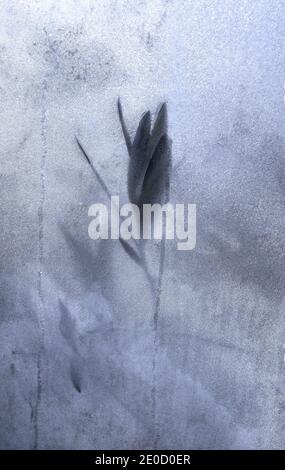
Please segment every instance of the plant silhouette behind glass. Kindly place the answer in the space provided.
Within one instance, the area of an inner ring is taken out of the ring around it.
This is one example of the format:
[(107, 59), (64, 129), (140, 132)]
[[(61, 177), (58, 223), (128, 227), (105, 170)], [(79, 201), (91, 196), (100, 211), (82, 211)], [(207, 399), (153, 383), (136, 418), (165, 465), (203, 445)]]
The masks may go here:
[[(121, 103), (118, 98), (118, 113), (129, 157), (127, 187), (130, 202), (137, 205), (141, 209), (144, 204), (167, 203), (169, 199), (171, 163), (171, 141), (168, 136), (167, 109), (166, 103), (161, 104), (157, 110), (153, 125), (151, 127), (151, 115), (150, 111), (145, 112), (141, 118), (133, 142), (127, 129), (124, 118)], [(156, 364), (158, 340), (157, 329), (160, 310), (162, 281), (165, 259), (165, 232), (163, 234), (160, 244), (159, 266), (157, 280), (151, 274), (147, 265), (145, 250), (145, 239), (131, 241), (134, 245), (120, 238), (120, 242), (125, 251), (144, 271), (152, 291), (154, 306), (153, 318), (154, 336), (153, 377), (152, 400), (152, 414), (155, 428), (157, 427), (156, 422)], [(107, 196), (111, 199), (111, 193), (103, 179), (96, 169), (78, 138), (76, 138), (79, 147)]]
[[(158, 107), (152, 130), (151, 127), (151, 115), (149, 111), (145, 112), (142, 116), (134, 138), (133, 144), (125, 123), (120, 100), (118, 100), (118, 113), (129, 157), (128, 174), (128, 193), (130, 202), (137, 205), (141, 209), (144, 204), (164, 203), (168, 202), (169, 197), (171, 162), (171, 142), (168, 136), (167, 129), (167, 105), (164, 103)], [(147, 267), (144, 248), (145, 244), (145, 239), (133, 240), (135, 246), (119, 237), (121, 245), (126, 252), (145, 272), (150, 283), (151, 288), (159, 295), (161, 287), (161, 278), (164, 265), (165, 251), (165, 234), (163, 233), (160, 249), (160, 261), (159, 274), (156, 288), (154, 289), (154, 280)], [(111, 194), (105, 182), (96, 169), (86, 152), (78, 138), (76, 138), (79, 147), (107, 196), (111, 199)], [(156, 314), (153, 320), (157, 323)]]

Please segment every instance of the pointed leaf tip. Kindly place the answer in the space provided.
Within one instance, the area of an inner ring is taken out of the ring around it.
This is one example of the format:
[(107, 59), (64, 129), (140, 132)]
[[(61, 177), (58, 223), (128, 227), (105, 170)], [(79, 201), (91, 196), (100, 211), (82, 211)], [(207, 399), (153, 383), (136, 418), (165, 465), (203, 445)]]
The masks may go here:
[(120, 97), (118, 97), (117, 104), (119, 118), (122, 130), (124, 136), (125, 142), (129, 156), (131, 156), (132, 146), (132, 144), (130, 136), (126, 126), (123, 114), (123, 112)]

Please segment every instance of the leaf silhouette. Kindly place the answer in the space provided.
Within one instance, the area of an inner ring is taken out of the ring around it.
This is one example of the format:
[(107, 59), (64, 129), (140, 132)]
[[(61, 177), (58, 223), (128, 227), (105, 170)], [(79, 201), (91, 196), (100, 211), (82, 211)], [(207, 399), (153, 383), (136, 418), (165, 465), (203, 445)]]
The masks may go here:
[(150, 133), (151, 122), (150, 111), (144, 113), (140, 121), (134, 140), (132, 147), (128, 170), (128, 186), (129, 198), (131, 202), (136, 204), (138, 201), (142, 186), (143, 182), (143, 179), (149, 163), (149, 157), (148, 153)]
[(167, 117), (167, 107), (166, 103), (162, 103), (158, 108), (156, 115), (156, 116), (151, 135), (149, 146), (150, 158), (152, 158), (154, 152), (161, 138), (165, 135), (167, 135), (167, 124), (168, 126)]
[(139, 255), (131, 246), (131, 245), (121, 238), (119, 239), (122, 246), (128, 255), (139, 265), (141, 265), (142, 261)]
[(108, 188), (106, 184), (103, 179), (95, 168), (90, 158), (82, 145), (77, 137), (76, 136), (76, 141), (81, 151), (85, 157), (87, 161), (93, 172), (97, 178), (104, 191), (109, 198), (111, 198), (111, 193)]
[[(134, 148), (139, 148), (142, 143), (142, 147), (147, 148), (150, 125), (150, 112), (148, 116), (143, 115), (136, 135)], [(104, 181), (98, 173), (93, 164), (91, 160), (83, 147), (77, 137), (76, 138), (77, 144), (85, 157), (93, 172), (95, 174), (108, 197), (111, 199), (111, 194), (109, 190)], [(89, 263), (90, 254), (88, 252), (86, 256), (86, 249), (82, 249), (81, 245), (76, 240), (72, 239), (68, 233), (64, 230), (65, 237), (67, 241), (72, 247), (75, 253), (81, 253), (81, 257), (86, 259), (86, 267)], [(120, 238), (120, 241), (127, 254), (138, 264), (141, 264), (141, 259), (137, 252), (126, 242)], [(120, 119), (125, 137), (126, 143), (127, 145), (131, 145), (129, 135), (126, 129), (123, 117), (121, 105), (118, 99), (118, 108)], [(145, 121), (149, 121), (147, 134), (145, 131)], [(143, 142), (146, 141), (145, 145)]]
[[(105, 240), (97, 240), (98, 248), (95, 252), (92, 245), (89, 241), (80, 240), (73, 235), (63, 226), (61, 226), (62, 233), (71, 254), (71, 262), (76, 275), (80, 277), (81, 282), (90, 287), (95, 281), (103, 284), (106, 280), (105, 277), (108, 273), (110, 268), (109, 267), (110, 255), (108, 247), (105, 242)], [(100, 265), (100, 271), (93, 268), (97, 266)]]
[(83, 364), (82, 359), (79, 353), (76, 345), (75, 328), (75, 320), (71, 316), (67, 308), (62, 301), (59, 302), (61, 313), (61, 317), (59, 325), (60, 331), (67, 343), (70, 347), (72, 351), (72, 356), (70, 362), (70, 378), (73, 385), (76, 390), (80, 393), (82, 384), (82, 376)]
[(61, 316), (59, 326), (60, 331), (67, 343), (72, 349), (74, 351), (76, 351), (75, 332), (75, 322), (72, 318), (69, 312), (69, 311), (62, 301), (59, 301)]
[(126, 145), (129, 155), (130, 157), (131, 155), (132, 145), (130, 136), (129, 134), (124, 120), (122, 108), (120, 100), (120, 98), (118, 98), (117, 104), (118, 108), (118, 112), (121, 125), (123, 133), (125, 140)]
[(170, 171), (171, 161), (170, 142), (167, 136), (165, 135), (161, 137), (161, 138), (155, 150), (147, 170), (144, 180), (140, 198), (139, 201), (139, 205), (157, 203), (164, 204), (168, 199)]
[(82, 375), (83, 365), (81, 357), (79, 355), (75, 355), (71, 358), (70, 367), (70, 375), (71, 381), (74, 387), (77, 391), (77, 392), (81, 393), (82, 389)]

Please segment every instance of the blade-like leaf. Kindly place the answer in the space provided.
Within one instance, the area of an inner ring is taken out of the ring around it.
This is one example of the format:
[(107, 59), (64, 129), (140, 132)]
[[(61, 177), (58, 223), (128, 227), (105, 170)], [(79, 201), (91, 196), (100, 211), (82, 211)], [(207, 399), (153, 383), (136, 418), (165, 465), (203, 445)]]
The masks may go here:
[(117, 104), (118, 108), (118, 112), (121, 125), (125, 141), (129, 156), (131, 157), (132, 146), (131, 139), (129, 134), (124, 120), (122, 108), (120, 98), (118, 98)]
[(148, 110), (142, 117), (139, 124), (134, 141), (132, 146), (132, 150), (131, 157), (129, 162), (128, 175), (128, 189), (130, 201), (133, 203), (137, 203), (141, 190), (145, 173), (149, 163), (149, 158), (148, 151), (150, 132), (151, 120), (150, 113)]
[(61, 312), (61, 316), (59, 326), (60, 331), (67, 343), (72, 349), (72, 350), (76, 350), (75, 337), (74, 331), (75, 327), (75, 323), (70, 314), (69, 311), (62, 301), (59, 301), (59, 304)]
[(164, 135), (160, 140), (156, 148), (145, 175), (143, 186), (140, 198), (139, 205), (159, 203), (163, 204), (168, 200), (170, 171), (171, 163), (171, 141)]
[(162, 103), (158, 108), (157, 110), (155, 119), (150, 139), (149, 146), (150, 159), (151, 159), (160, 140), (164, 135), (167, 135), (167, 128), (168, 124), (167, 119), (167, 105), (166, 103)]
[(71, 358), (70, 369), (70, 375), (71, 381), (74, 387), (77, 391), (77, 392), (81, 393), (82, 387), (82, 374), (83, 366), (81, 358), (79, 355), (75, 355)]
[(135, 262), (139, 265), (143, 264), (142, 263), (142, 261), (139, 255), (131, 246), (131, 245), (121, 238), (119, 239), (122, 246), (126, 252), (133, 260)]
[(76, 136), (76, 140), (79, 147), (85, 157), (93, 172), (97, 178), (104, 191), (109, 198), (111, 198), (111, 193), (108, 188), (102, 177), (99, 174), (95, 168), (91, 160), (86, 152), (84, 148), (77, 137)]
[[(81, 240), (77, 237), (72, 235), (64, 226), (61, 227), (62, 234), (65, 240), (71, 256), (70, 262), (73, 270), (75, 270), (74, 275), (79, 277), (81, 281), (84, 285), (89, 286), (94, 282), (102, 282), (104, 270), (110, 261), (108, 247), (104, 242), (106, 240), (97, 240), (98, 249), (94, 251), (94, 247), (90, 245), (89, 240)], [(94, 265), (100, 265), (101, 267), (100, 271), (94, 269)]]

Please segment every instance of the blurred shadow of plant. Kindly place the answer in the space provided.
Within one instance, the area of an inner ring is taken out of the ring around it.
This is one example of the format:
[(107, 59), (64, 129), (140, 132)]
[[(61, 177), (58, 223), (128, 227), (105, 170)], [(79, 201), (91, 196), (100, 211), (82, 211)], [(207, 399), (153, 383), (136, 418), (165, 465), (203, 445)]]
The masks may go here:
[[(130, 202), (137, 205), (140, 209), (144, 204), (152, 204), (156, 203), (165, 204), (169, 199), (171, 164), (171, 141), (168, 136), (167, 121), (167, 107), (166, 103), (161, 104), (157, 110), (152, 129), (151, 128), (151, 116), (150, 111), (145, 112), (141, 118), (134, 138), (132, 142), (124, 120), (122, 108), (120, 100), (118, 100), (118, 113), (129, 157), (128, 174), (128, 182), (127, 187)], [(144, 240), (134, 240), (135, 248), (128, 242), (120, 238), (120, 243), (128, 255), (138, 264), (143, 268), (153, 288), (153, 280), (146, 265), (146, 260), (143, 250)], [(79, 147), (107, 196), (111, 199), (111, 193), (105, 182), (96, 169), (93, 163), (78, 138), (76, 138)], [(161, 242), (161, 246), (162, 256), (165, 249), (165, 239), (163, 238)]]
[[(128, 170), (127, 187), (130, 202), (141, 208), (145, 204), (159, 203), (163, 205), (168, 202), (170, 194), (170, 178), (172, 161), (171, 154), (171, 141), (168, 135), (167, 103), (162, 103), (157, 109), (152, 127), (150, 111), (145, 112), (141, 118), (133, 140), (133, 142), (126, 125), (120, 100), (117, 101), (118, 114), (129, 158)], [(163, 276), (165, 259), (165, 232), (160, 243), (160, 250), (158, 274), (156, 282), (151, 274), (147, 264), (145, 249), (145, 240), (134, 240), (128, 242), (120, 238), (120, 242), (127, 255), (144, 270), (153, 295), (154, 306), (153, 317), (154, 341), (152, 395), (152, 419), (154, 428), (155, 442), (159, 439), (156, 418), (156, 369), (158, 338), (158, 321), (160, 312), (162, 280)], [(95, 167), (90, 157), (77, 137), (76, 138), (77, 144), (98, 181), (109, 199), (112, 195), (106, 183)]]

